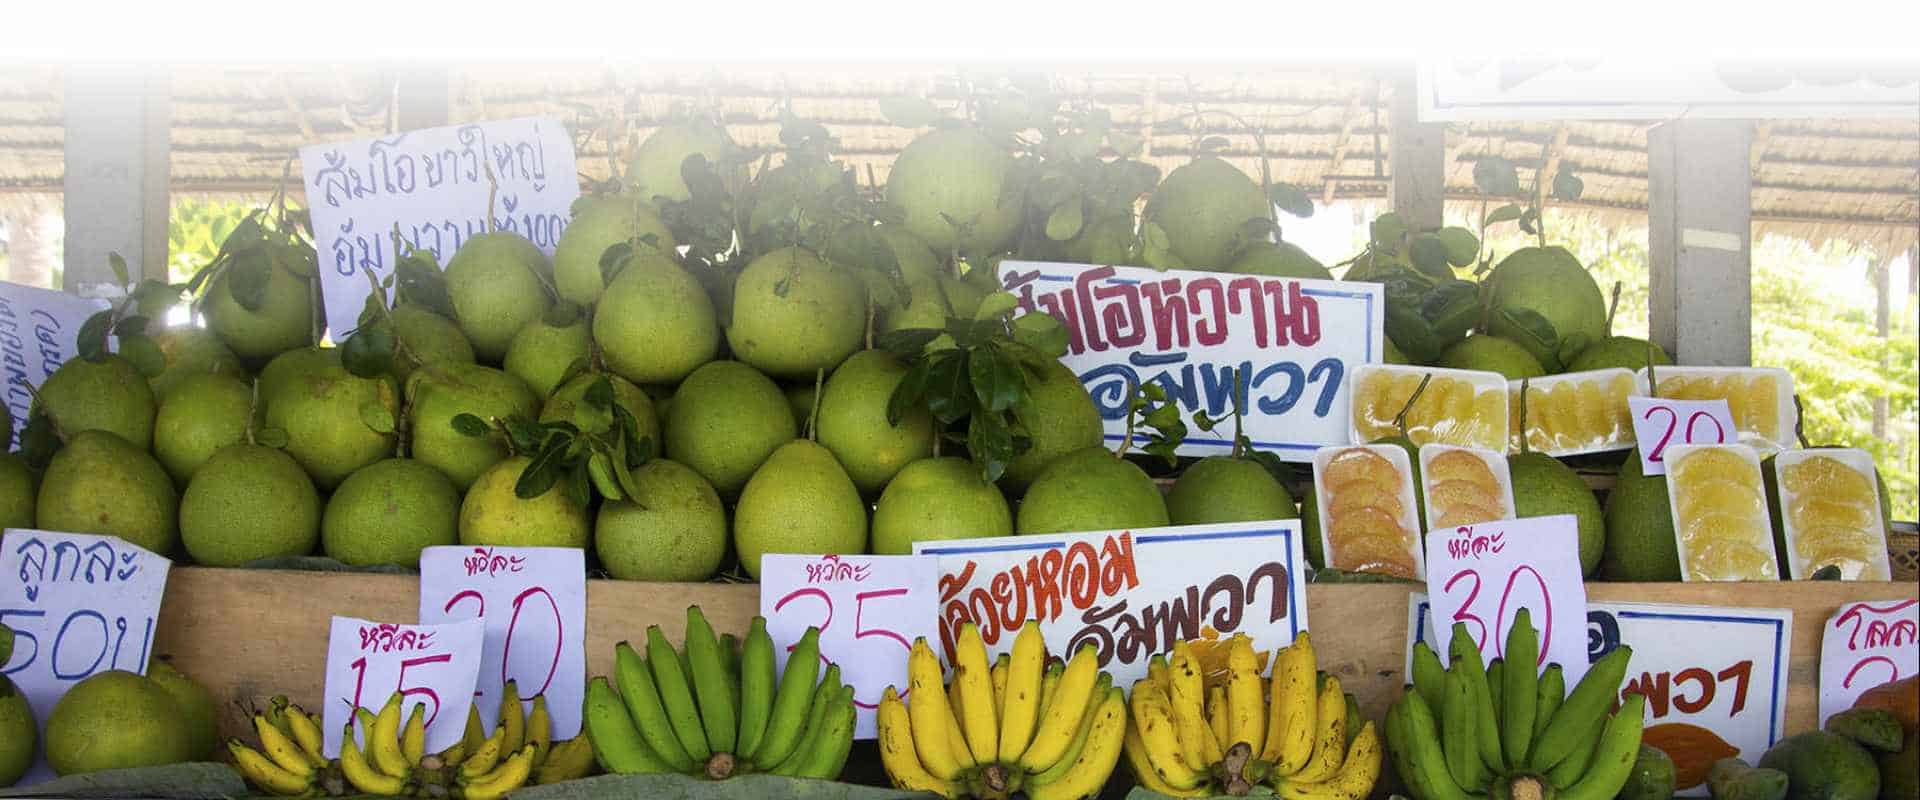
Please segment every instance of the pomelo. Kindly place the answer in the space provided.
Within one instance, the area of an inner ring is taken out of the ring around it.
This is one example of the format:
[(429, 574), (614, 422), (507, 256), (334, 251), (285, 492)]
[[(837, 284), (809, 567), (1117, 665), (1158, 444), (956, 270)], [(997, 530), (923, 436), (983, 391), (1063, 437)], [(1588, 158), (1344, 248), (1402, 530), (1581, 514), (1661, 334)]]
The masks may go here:
[[(571, 365), (588, 359), (592, 344), (588, 320), (570, 305), (560, 307), (526, 324), (513, 338), (505, 355), (502, 366), (505, 371), (522, 379), (542, 399), (551, 394)], [(567, 308), (573, 308), (574, 313), (566, 313)]]
[(1023, 412), (1016, 406), (1016, 415), (1026, 428), (1031, 440), (1029, 449), (1017, 456), (1007, 468), (1000, 482), (1015, 492), (1024, 491), (1052, 461), (1070, 452), (1101, 445), (1104, 435), (1103, 422), (1091, 397), (1076, 374), (1066, 365), (1057, 362), (1042, 370), (1038, 380), (1028, 375), (1029, 404)]
[(1251, 460), (1226, 456), (1211, 456), (1200, 460), (1188, 467), (1174, 483), (1164, 499), (1171, 524), (1180, 525), (1295, 519), (1300, 516), (1291, 494), (1265, 467)]
[(311, 280), (276, 267), (269, 267), (263, 302), (258, 309), (249, 310), (234, 298), (229, 287), (232, 269), (225, 269), (206, 285), (203, 304), (207, 325), (233, 352), (250, 365), (262, 364), (283, 352), (312, 344), (314, 316)]
[(1639, 452), (1635, 448), (1623, 461), (1604, 507), (1606, 538), (1600, 568), (1601, 577), (1610, 581), (1674, 582), (1682, 579), (1668, 496), (1667, 478), (1663, 475), (1644, 475)]
[(1559, 460), (1540, 453), (1529, 452), (1508, 456), (1516, 518), (1570, 514), (1577, 518), (1578, 548), (1583, 574), (1591, 577), (1597, 570), (1606, 544), (1606, 522), (1596, 495), (1578, 473)]
[(872, 524), (872, 552), (880, 554), (910, 554), (914, 542), (1011, 535), (1014, 526), (1007, 500), (996, 485), (983, 479), (978, 466), (966, 459), (951, 457), (925, 458), (906, 464), (886, 485), (874, 510)]
[(1167, 233), (1168, 250), (1188, 269), (1221, 271), (1231, 266), (1239, 254), (1256, 240), (1247, 236), (1246, 223), (1255, 218), (1271, 218), (1271, 203), (1259, 185), (1233, 165), (1217, 157), (1205, 156), (1172, 170), (1153, 192), (1145, 209), (1142, 224), (1156, 224)]
[(600, 347), (608, 369), (637, 384), (671, 384), (678, 383), (697, 367), (713, 359), (719, 347), (720, 332), (713, 303), (701, 283), (671, 259), (660, 254), (640, 254), (607, 285), (596, 308), (592, 324), (593, 339)]
[(727, 551), (729, 531), (725, 507), (711, 485), (691, 468), (663, 458), (655, 458), (632, 471), (638, 494), (627, 501), (604, 503), (599, 510), (594, 532), (595, 550), (602, 564), (616, 579), (650, 581), (704, 581), (719, 570)]
[(859, 489), (868, 496), (878, 493), (908, 463), (931, 455), (935, 433), (933, 420), (923, 407), (909, 410), (891, 424), (887, 417), (892, 394), (909, 369), (886, 350), (863, 350), (846, 359), (826, 381), (819, 400), (818, 441), (835, 455)]
[(867, 549), (868, 527), (867, 509), (852, 481), (829, 450), (810, 440), (795, 439), (774, 450), (741, 489), (735, 509), (734, 542), (742, 566), (748, 574), (758, 577), (763, 555), (771, 553), (833, 554), (862, 552)]
[(410, 459), (390, 458), (365, 466), (346, 478), (327, 500), (321, 525), (322, 550), (327, 556), (351, 566), (392, 565), (416, 567), (424, 547), (457, 544), (461, 494), (445, 473), (423, 462)]
[(159, 683), (125, 670), (106, 670), (92, 675), (71, 686), (55, 705), (45, 724), (44, 755), (55, 773), (64, 776), (107, 770), (164, 765), (186, 761), (191, 755), (191, 732), (179, 705)]
[(778, 386), (763, 374), (742, 362), (714, 361), (692, 372), (676, 391), (665, 429), (665, 455), (701, 474), (723, 498), (736, 496), (754, 473), (778, 447), (796, 438), (797, 431), (790, 405)]
[(514, 335), (529, 322), (538, 318), (552, 302), (542, 277), (552, 272), (545, 255), (527, 239), (510, 231), (495, 231), (466, 238), (447, 265), (444, 272), (447, 290), (453, 305), (454, 319), (480, 359), (497, 363), (504, 355)]
[(1546, 374), (1539, 361), (1524, 347), (1508, 339), (1489, 334), (1478, 334), (1469, 336), (1447, 348), (1435, 365), (1444, 368), (1498, 372), (1508, 380), (1541, 377)]
[(1053, 460), (1035, 479), (1020, 504), (1016, 516), (1016, 533), (1025, 534), (1131, 529), (1170, 525), (1168, 511), (1159, 489), (1141, 468), (1098, 445), (1077, 450)]
[[(1558, 373), (1584, 350), (1607, 336), (1606, 302), (1592, 274), (1567, 250), (1559, 247), (1525, 247), (1503, 258), (1486, 280), (1491, 288), (1488, 332), (1512, 340), (1528, 350), (1548, 373)], [(1543, 341), (1530, 329), (1509, 319), (1508, 314), (1530, 311), (1538, 315), (1554, 328), (1554, 341)]]
[(184, 488), (194, 472), (218, 450), (245, 440), (250, 416), (253, 412), (253, 390), (250, 383), (219, 373), (204, 373), (187, 377), (161, 402), (157, 416), (153, 453), (179, 486)]
[(392, 375), (403, 387), (416, 366), (414, 359), (421, 363), (473, 363), (476, 357), (472, 346), (452, 320), (424, 307), (412, 304), (401, 304), (390, 310), (390, 316), (394, 336), (405, 345), (413, 359), (396, 357)]
[(91, 429), (72, 436), (53, 457), (41, 477), (35, 505), (37, 529), (113, 535), (158, 554), (169, 555), (178, 540), (177, 515), (178, 501), (171, 479), (159, 462), (146, 452), (114, 434)]
[(574, 502), (568, 477), (563, 474), (548, 491), (534, 498), (519, 498), (514, 487), (532, 460), (524, 456), (513, 456), (490, 467), (474, 481), (459, 509), (459, 543), (470, 546), (561, 547), (586, 548), (591, 538), (591, 523), (586, 510)]
[(920, 135), (894, 159), (886, 184), (886, 200), (904, 211), (906, 228), (939, 254), (957, 250), (979, 254), (999, 251), (1009, 242), (1021, 223), (1021, 206), (1016, 198), (1002, 204), (1002, 187), (1016, 166), (1008, 149), (980, 132), (967, 128), (942, 128)]
[(186, 378), (205, 373), (219, 374), (242, 379), (247, 374), (237, 355), (209, 329), (190, 325), (182, 325), (149, 331), (148, 336), (160, 350), (165, 365), (161, 373), (150, 377), (148, 381), (157, 399), (162, 401), (172, 389)]
[(539, 399), (523, 381), (501, 370), (473, 364), (451, 364), (415, 371), (407, 388), (410, 415), (413, 458), (444, 471), (463, 490), (483, 472), (509, 454), (497, 436), (469, 437), (452, 428), (452, 420), (461, 414), (471, 414), (489, 423), (515, 415), (532, 417), (539, 407)]
[(38, 389), (35, 407), (52, 418), (61, 433), (69, 437), (86, 430), (107, 431), (144, 450), (151, 446), (157, 404), (149, 382), (130, 361), (118, 355), (106, 354), (96, 361), (77, 357), (67, 360), (45, 379)]
[(723, 129), (705, 122), (675, 122), (658, 127), (636, 150), (625, 167), (624, 182), (628, 192), (650, 202), (663, 198), (675, 202), (685, 202), (691, 197), (682, 172), (685, 161), (694, 154), (702, 155), (714, 171), (724, 174), (734, 146)]
[(1667, 353), (1657, 345), (1653, 345), (1644, 339), (1622, 336), (1609, 336), (1582, 351), (1567, 367), (1568, 372), (1586, 371), (1611, 368), (1642, 369), (1647, 365), (1649, 348), (1652, 354), (1652, 362), (1656, 367), (1672, 365), (1672, 361)]
[(589, 306), (598, 300), (605, 287), (601, 266), (601, 258), (612, 245), (630, 242), (651, 235), (654, 247), (661, 253), (673, 253), (676, 244), (673, 236), (650, 205), (638, 202), (630, 195), (582, 195), (572, 206), (572, 218), (555, 247), (553, 262), (555, 285), (561, 299)]
[(180, 535), (187, 552), (201, 565), (238, 567), (259, 559), (306, 555), (313, 550), (319, 534), (321, 501), (312, 481), (292, 456), (278, 449), (245, 443), (228, 446), (214, 454), (194, 475), (180, 500)]
[(846, 269), (831, 264), (796, 246), (761, 255), (746, 266), (735, 283), (732, 323), (727, 329), (727, 341), (738, 359), (772, 376), (790, 378), (806, 377), (821, 369), (831, 370), (860, 346), (866, 325), (866, 293), (864, 285)]
[(1324, 265), (1301, 248), (1289, 242), (1268, 242), (1254, 241), (1225, 271), (1236, 273), (1307, 279), (1332, 280), (1332, 275)]

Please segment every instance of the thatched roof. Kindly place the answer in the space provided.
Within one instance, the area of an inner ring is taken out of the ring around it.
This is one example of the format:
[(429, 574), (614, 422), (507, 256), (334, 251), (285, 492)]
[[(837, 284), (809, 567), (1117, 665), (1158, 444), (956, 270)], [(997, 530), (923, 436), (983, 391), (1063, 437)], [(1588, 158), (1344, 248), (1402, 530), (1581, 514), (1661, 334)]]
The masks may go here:
[[(621, 152), (688, 103), (720, 111), (737, 141), (750, 148), (778, 149), (779, 109), (824, 123), (838, 139), (841, 157), (863, 173), (870, 164), (881, 181), (891, 159), (918, 131), (891, 125), (880, 111), (880, 98), (918, 93), (949, 109), (959, 104), (968, 88), (957, 72), (788, 70), (759, 66), (702, 71), (672, 68), (513, 65), (453, 70), (450, 117), (457, 121), (546, 114), (597, 132), (578, 155), (584, 174), (607, 176), (609, 141)], [(1325, 198), (1380, 198), (1386, 193), (1386, 105), (1391, 89), (1373, 69), (1355, 66), (1312, 70), (1295, 67), (1176, 73), (1101, 71), (1085, 74), (1058, 71), (1047, 78), (1056, 92), (1109, 109), (1116, 124), (1147, 135), (1149, 159), (1167, 171), (1191, 157), (1201, 137), (1225, 137), (1225, 155), (1256, 176), (1263, 151), (1275, 179)], [(385, 133), (390, 124), (394, 74), (369, 67), (184, 67), (172, 70), (172, 180), (176, 193), (261, 192), (275, 185), (298, 145)], [(1877, 121), (1774, 120), (1758, 122), (1752, 153), (1756, 231), (1907, 246), (1920, 230), (1920, 119)], [(1567, 165), (1586, 181), (1581, 201), (1553, 205), (1612, 216), (1645, 218), (1648, 122), (1576, 122), (1453, 123), (1447, 134), (1449, 196), (1478, 201), (1471, 170), (1478, 159), (1499, 155), (1519, 165), (1523, 186), (1541, 166)], [(59, 193), (62, 172), (61, 82), (58, 68), (0, 67), (0, 202)], [(1164, 124), (1197, 108), (1217, 112), (1172, 133)], [(1005, 80), (1001, 73), (979, 73), (980, 86)], [(1261, 130), (1264, 151), (1253, 135), (1229, 114)]]

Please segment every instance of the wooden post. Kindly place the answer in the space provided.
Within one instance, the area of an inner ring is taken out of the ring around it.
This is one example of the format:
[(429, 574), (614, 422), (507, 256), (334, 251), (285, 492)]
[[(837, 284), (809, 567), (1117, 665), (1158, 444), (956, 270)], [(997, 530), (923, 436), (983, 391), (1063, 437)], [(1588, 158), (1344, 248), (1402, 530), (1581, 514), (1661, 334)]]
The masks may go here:
[(439, 65), (406, 66), (400, 70), (396, 88), (396, 100), (397, 108), (396, 123), (398, 131), (405, 131), (444, 126), (450, 123), (450, 82), (447, 68)]
[(137, 282), (144, 276), (167, 279), (169, 200), (169, 100), (165, 72), (149, 67), (76, 65), (68, 69), (65, 80), (64, 271), (63, 290), (85, 296), (107, 296), (118, 292), (107, 254), (117, 251), (126, 261), (131, 279)]
[[(1891, 273), (1893, 266), (1894, 252), (1876, 253), (1876, 260), (1870, 268), (1875, 290), (1875, 317), (1876, 333), (1884, 346), (1890, 340)], [(1872, 416), (1871, 429), (1874, 439), (1883, 441), (1887, 438), (1890, 407), (1890, 399), (1884, 392), (1872, 399)], [(1890, 365), (1887, 352), (1883, 350), (1877, 364), (1878, 370), (1884, 375)]]
[(1394, 81), (1389, 106), (1389, 140), (1388, 149), (1393, 209), (1410, 230), (1436, 229), (1444, 224), (1445, 170), (1445, 125), (1441, 123), (1421, 123), (1418, 118), (1417, 86), (1410, 68)]
[(1668, 350), (1681, 365), (1745, 366), (1751, 364), (1751, 122), (1743, 120), (1682, 120), (1663, 122), (1649, 132), (1648, 157), (1650, 271), (1649, 324), (1652, 340)]

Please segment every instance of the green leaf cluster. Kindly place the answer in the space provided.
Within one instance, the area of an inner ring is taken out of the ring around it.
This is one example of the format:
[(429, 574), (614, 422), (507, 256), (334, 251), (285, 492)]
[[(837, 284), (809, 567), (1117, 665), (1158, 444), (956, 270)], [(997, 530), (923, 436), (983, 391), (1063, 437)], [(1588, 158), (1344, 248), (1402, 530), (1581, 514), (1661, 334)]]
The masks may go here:
[[(449, 423), (456, 432), (469, 437), (497, 437), (514, 452), (531, 459), (514, 486), (515, 496), (526, 500), (546, 494), (565, 476), (574, 502), (583, 508), (590, 503), (594, 492), (610, 501), (638, 502), (639, 490), (632, 472), (656, 455), (657, 443), (639, 434), (637, 420), (616, 401), (610, 377), (601, 372), (587, 390), (572, 419), (537, 422), (518, 415), (488, 420), (469, 413), (457, 414)], [(572, 365), (560, 382), (564, 383), (586, 371), (583, 360)]]

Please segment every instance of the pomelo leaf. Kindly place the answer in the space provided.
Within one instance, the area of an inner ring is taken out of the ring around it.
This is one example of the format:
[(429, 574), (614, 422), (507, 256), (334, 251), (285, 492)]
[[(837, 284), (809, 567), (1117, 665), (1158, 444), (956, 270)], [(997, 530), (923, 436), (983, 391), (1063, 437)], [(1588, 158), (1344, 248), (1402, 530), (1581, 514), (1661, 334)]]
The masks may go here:
[(233, 300), (244, 309), (257, 313), (265, 303), (267, 288), (271, 277), (272, 263), (266, 254), (259, 248), (251, 248), (235, 255), (227, 276), (227, 288)]
[(543, 320), (549, 327), (569, 327), (582, 318), (582, 308), (576, 303), (563, 300), (548, 308), (543, 314)]
[(1423, 273), (1438, 279), (1452, 278), (1448, 247), (1443, 240), (1435, 234), (1423, 233), (1413, 238), (1409, 244), (1409, 257), (1415, 267)]
[(1036, 312), (1023, 315), (1012, 321), (1014, 341), (1024, 345), (1049, 358), (1058, 359), (1067, 353), (1070, 343), (1069, 333), (1060, 321), (1048, 313)]
[(20, 433), (20, 451), (29, 466), (37, 470), (43, 470), (60, 447), (62, 443), (56, 431), (52, 418), (43, 413), (33, 413)]
[(1486, 226), (1502, 222), (1520, 219), (1523, 213), (1520, 206), (1513, 204), (1507, 204), (1496, 208), (1489, 212), (1483, 221)]
[(1538, 232), (1539, 213), (1538, 208), (1529, 208), (1524, 210), (1518, 221), (1518, 225), (1523, 232), (1532, 235)]
[[(916, 406), (925, 398), (931, 378), (931, 362), (923, 359), (914, 361), (895, 388), (889, 399), (887, 413), (889, 425), (896, 425), (906, 412)], [(939, 331), (927, 331), (938, 336)]]
[(901, 329), (881, 334), (876, 341), (877, 347), (904, 358), (910, 358), (923, 352), (928, 344), (945, 332), (941, 329), (927, 328), (925, 329)]
[(1149, 221), (1142, 228), (1143, 239), (1149, 249), (1164, 252), (1170, 248), (1170, 238), (1165, 229), (1157, 222)]
[(533, 457), (515, 483), (514, 492), (516, 497), (523, 499), (532, 499), (547, 493), (559, 480), (564, 448), (550, 448), (541, 451)]
[(456, 432), (468, 437), (482, 437), (490, 434), (491, 428), (485, 421), (478, 416), (470, 413), (461, 413), (454, 416), (451, 420), (451, 426)]
[(166, 369), (166, 359), (157, 344), (150, 338), (144, 335), (122, 335), (119, 340), (119, 354), (126, 359), (144, 376), (150, 378), (160, 374)]
[(124, 259), (117, 251), (110, 251), (108, 258), (110, 268), (116, 279), (118, 284), (124, 287), (131, 283), (128, 268)]
[(349, 373), (361, 378), (376, 378), (388, 373), (392, 368), (394, 349), (394, 340), (390, 329), (383, 324), (358, 328), (342, 342), (340, 355), (343, 365)]
[(605, 373), (596, 377), (583, 394), (584, 403), (592, 408), (604, 411), (609, 409), (614, 404), (614, 394), (610, 378)]
[(1570, 201), (1578, 200), (1584, 192), (1584, 181), (1563, 165), (1551, 181), (1551, 195), (1555, 200)]
[(1559, 337), (1551, 321), (1532, 309), (1514, 306), (1501, 307), (1496, 312), (1507, 322), (1513, 326), (1515, 335), (1531, 341), (1535, 348), (1547, 352), (1558, 352)]
[(970, 382), (966, 353), (960, 350), (948, 350), (932, 358), (928, 378), (926, 399), (929, 411), (944, 424), (949, 424), (967, 415), (973, 408), (973, 389)]
[(79, 356), (89, 361), (98, 361), (108, 353), (107, 338), (112, 322), (112, 311), (98, 311), (85, 320), (76, 337), (76, 346)]
[(1074, 199), (1054, 207), (1048, 217), (1045, 228), (1046, 237), (1054, 241), (1068, 241), (1078, 234), (1083, 226), (1084, 218), (1081, 203)]
[[(1023, 400), (1026, 395), (1024, 376), (1013, 359), (1001, 357), (993, 347), (987, 346), (972, 350), (968, 357), (968, 363), (970, 382), (980, 406), (986, 410), (996, 412), (1008, 410)], [(975, 418), (981, 414), (974, 413)]]
[(1018, 308), (1019, 302), (1016, 296), (1008, 292), (997, 292), (984, 297), (975, 312), (974, 319), (978, 321), (995, 320)]
[(975, 413), (969, 420), (967, 444), (970, 453), (975, 454), (976, 459), (981, 461), (983, 479), (991, 482), (997, 480), (1004, 472), (1006, 466), (1015, 456), (1012, 433), (999, 414), (985, 414)]
[(1516, 165), (1507, 159), (1500, 157), (1488, 157), (1476, 161), (1473, 170), (1474, 185), (1483, 193), (1496, 196), (1513, 196), (1521, 194)]
[(1282, 184), (1274, 184), (1269, 193), (1271, 201), (1284, 212), (1299, 218), (1309, 218), (1314, 214), (1315, 208), (1311, 197), (1304, 191), (1294, 186)]

